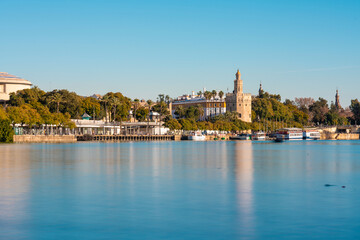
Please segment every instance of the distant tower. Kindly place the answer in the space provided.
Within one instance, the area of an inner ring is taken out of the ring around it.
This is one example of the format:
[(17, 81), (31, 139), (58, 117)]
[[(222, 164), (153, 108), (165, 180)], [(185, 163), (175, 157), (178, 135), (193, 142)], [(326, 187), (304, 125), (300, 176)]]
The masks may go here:
[(243, 93), (243, 82), (241, 78), (241, 74), (239, 70), (240, 69), (238, 69), (235, 75), (236, 75), (236, 79), (234, 81), (234, 92), (235, 94), (239, 94)]
[(337, 109), (341, 109), (341, 107), (340, 103), (338, 90), (336, 90), (335, 101), (335, 106)]
[(261, 96), (263, 92), (262, 85), (261, 81), (260, 83), (259, 92), (259, 96)]
[(239, 119), (245, 122), (251, 122), (251, 105), (252, 95), (249, 93), (244, 93), (243, 90), (243, 81), (241, 78), (241, 74), (239, 70), (237, 70), (236, 75), (235, 73), (236, 78), (234, 81), (234, 88), (233, 93), (226, 94), (225, 100), (226, 102), (226, 112), (237, 112)]

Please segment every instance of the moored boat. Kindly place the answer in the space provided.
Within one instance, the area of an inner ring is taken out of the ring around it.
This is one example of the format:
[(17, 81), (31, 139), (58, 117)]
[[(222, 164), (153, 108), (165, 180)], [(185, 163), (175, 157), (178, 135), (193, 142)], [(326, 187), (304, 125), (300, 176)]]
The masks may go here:
[(298, 128), (285, 128), (277, 130), (276, 135), (275, 141), (280, 142), (287, 140), (302, 140), (303, 138), (303, 133), (302, 129)]
[(229, 139), (232, 140), (251, 140), (251, 135), (249, 134), (238, 134), (234, 136), (230, 136)]
[(303, 139), (306, 140), (319, 140), (321, 136), (319, 131), (315, 129), (307, 129), (303, 131)]
[(252, 136), (252, 140), (266, 140), (266, 134), (264, 132), (260, 131), (261, 132), (255, 132)]
[(204, 135), (199, 131), (195, 131), (197, 132), (191, 133), (192, 134), (188, 135), (188, 138), (187, 136), (188, 140), (199, 141), (205, 141), (206, 139), (205, 135)]

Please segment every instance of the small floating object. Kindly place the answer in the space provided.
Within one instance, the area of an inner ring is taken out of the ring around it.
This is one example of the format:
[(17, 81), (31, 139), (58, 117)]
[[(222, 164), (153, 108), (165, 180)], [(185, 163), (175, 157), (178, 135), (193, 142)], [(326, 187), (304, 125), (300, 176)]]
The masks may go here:
[(342, 188), (346, 188), (346, 186), (342, 186)]
[(336, 186), (337, 185), (328, 184), (323, 185), (326, 187)]

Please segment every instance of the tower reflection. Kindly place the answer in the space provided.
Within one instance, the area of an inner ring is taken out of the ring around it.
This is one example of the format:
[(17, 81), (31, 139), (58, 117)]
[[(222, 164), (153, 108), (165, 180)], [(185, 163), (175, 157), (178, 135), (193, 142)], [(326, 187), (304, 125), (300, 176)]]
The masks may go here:
[(254, 207), (253, 184), (253, 147), (251, 141), (243, 141), (239, 142), (236, 142), (234, 148), (234, 155), (235, 173), (237, 193), (237, 200), (239, 215), (241, 226), (242, 235), (253, 234), (254, 227)]

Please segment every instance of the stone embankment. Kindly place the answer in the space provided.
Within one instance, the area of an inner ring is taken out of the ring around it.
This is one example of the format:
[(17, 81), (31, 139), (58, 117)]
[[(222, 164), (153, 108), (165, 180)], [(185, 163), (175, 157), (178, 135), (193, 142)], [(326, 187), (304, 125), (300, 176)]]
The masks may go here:
[(76, 137), (73, 135), (14, 135), (13, 138), (14, 143), (73, 143), (77, 141)]
[(360, 137), (359, 133), (333, 133), (324, 131), (324, 132), (321, 133), (321, 140), (359, 140), (360, 138)]

